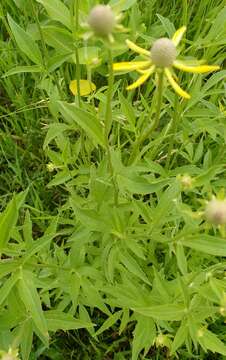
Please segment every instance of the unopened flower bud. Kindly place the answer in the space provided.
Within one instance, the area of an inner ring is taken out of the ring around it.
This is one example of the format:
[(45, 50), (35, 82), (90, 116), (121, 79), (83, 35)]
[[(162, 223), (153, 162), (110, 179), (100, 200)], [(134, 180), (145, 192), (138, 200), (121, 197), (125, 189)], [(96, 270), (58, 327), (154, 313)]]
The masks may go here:
[(177, 53), (176, 48), (174, 44), (171, 39), (165, 38), (160, 38), (154, 42), (152, 47), (151, 50), (151, 59), (154, 65), (158, 67), (168, 67), (172, 66), (176, 58)]
[(88, 23), (95, 34), (99, 36), (106, 36), (111, 34), (113, 30), (116, 23), (115, 15), (114, 14), (109, 5), (96, 5), (91, 11), (88, 18)]
[(192, 188), (193, 180), (190, 176), (185, 174), (186, 175), (178, 175), (177, 178), (179, 180), (181, 184), (183, 189), (185, 190), (190, 189)]
[(5, 352), (1, 352), (1, 360), (19, 360), (18, 356), (18, 352), (19, 351), (10, 349), (7, 353)]
[(224, 200), (212, 199), (207, 205), (205, 211), (205, 217), (208, 222), (217, 225), (221, 225), (226, 224), (226, 201)]
[(49, 172), (53, 172), (56, 168), (56, 166), (52, 163), (51, 162), (46, 165)]
[(4, 356), (0, 359), (3, 360), (16, 360), (19, 358), (15, 358), (13, 355), (9, 354), (4, 354), (6, 355), (2, 355)]

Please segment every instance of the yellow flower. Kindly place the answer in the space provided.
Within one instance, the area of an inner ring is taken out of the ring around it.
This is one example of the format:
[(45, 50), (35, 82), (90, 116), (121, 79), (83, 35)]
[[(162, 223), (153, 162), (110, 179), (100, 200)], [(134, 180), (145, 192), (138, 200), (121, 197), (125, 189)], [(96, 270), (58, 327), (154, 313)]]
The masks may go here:
[(128, 86), (126, 90), (133, 90), (141, 85), (157, 70), (163, 71), (168, 81), (177, 94), (187, 99), (191, 96), (180, 87), (172, 70), (173, 67), (186, 72), (197, 73), (202, 73), (211, 72), (220, 69), (220, 67), (216, 65), (201, 65), (197, 62), (189, 65), (182, 61), (177, 59), (177, 53), (176, 48), (180, 42), (186, 30), (186, 26), (184, 26), (177, 30), (171, 39), (165, 38), (161, 38), (155, 41), (150, 51), (147, 50), (140, 47), (129, 40), (126, 40), (127, 46), (132, 50), (141, 55), (145, 59), (142, 61), (122, 62), (113, 64), (113, 71), (136, 71), (141, 74), (137, 81)]

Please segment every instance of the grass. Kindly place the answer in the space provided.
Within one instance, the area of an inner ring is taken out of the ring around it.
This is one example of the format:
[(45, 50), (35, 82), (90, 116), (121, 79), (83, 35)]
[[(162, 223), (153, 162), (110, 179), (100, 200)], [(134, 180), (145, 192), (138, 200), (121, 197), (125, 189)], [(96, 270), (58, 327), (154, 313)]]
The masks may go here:
[[(94, 36), (85, 41), (83, 24), (95, 2), (86, 0), (51, 1), (7, 0), (0, 6), (0, 120), (0, 166), (0, 235), (0, 350), (7, 353), (11, 347), (19, 351), (18, 359), (28, 360), (43, 359), (95, 359), (99, 360), (150, 359), (226, 359), (225, 316), (226, 311), (225, 292), (225, 224), (219, 227), (207, 222), (203, 214), (207, 203), (213, 195), (225, 199), (225, 110), (225, 38), (226, 4), (223, 0), (180, 1), (162, 1), (148, 0), (114, 1), (114, 11), (123, 12), (122, 23), (127, 32), (114, 33), (115, 42), (111, 45)], [(136, 54), (125, 47), (126, 37), (148, 50), (155, 39), (162, 37), (170, 37), (182, 24), (188, 27), (180, 46), (181, 54), (188, 59), (204, 59), (207, 63), (220, 65), (220, 71), (205, 75), (177, 72), (179, 84), (191, 95), (191, 100), (181, 100), (164, 81), (159, 123), (142, 142), (138, 140), (150, 126), (156, 113), (158, 93), (155, 76), (135, 91), (127, 92), (125, 87), (137, 79), (134, 72), (119, 74), (109, 78), (109, 52), (115, 62), (135, 60)], [(73, 96), (69, 89), (70, 81), (77, 78), (93, 80), (98, 90), (86, 97)]]

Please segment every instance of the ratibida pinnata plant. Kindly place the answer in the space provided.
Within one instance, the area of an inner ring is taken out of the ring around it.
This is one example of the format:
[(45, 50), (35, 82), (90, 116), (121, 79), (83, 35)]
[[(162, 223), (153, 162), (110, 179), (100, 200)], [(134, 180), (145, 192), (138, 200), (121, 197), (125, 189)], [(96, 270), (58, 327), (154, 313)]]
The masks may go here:
[(135, 71), (142, 75), (134, 82), (127, 87), (127, 90), (133, 90), (139, 87), (147, 81), (152, 74), (156, 73), (157, 77), (157, 81), (155, 115), (155, 119), (142, 135), (141, 134), (134, 144), (132, 152), (131, 152), (128, 164), (132, 163), (138, 152), (139, 147), (159, 125), (164, 87), (164, 78), (166, 78), (169, 83), (177, 94), (186, 99), (190, 99), (190, 95), (182, 89), (176, 80), (177, 79), (173, 68), (187, 72), (194, 73), (205, 73), (215, 71), (221, 68), (217, 65), (200, 65), (200, 61), (189, 62), (189, 65), (184, 61), (177, 59), (177, 48), (186, 30), (186, 26), (183, 26), (176, 31), (172, 38), (173, 39), (163, 38), (157, 39), (152, 45), (151, 50), (147, 50), (127, 39), (126, 41), (127, 47), (142, 56), (144, 60), (139, 61), (121, 62), (112, 64), (114, 72), (125, 72)]

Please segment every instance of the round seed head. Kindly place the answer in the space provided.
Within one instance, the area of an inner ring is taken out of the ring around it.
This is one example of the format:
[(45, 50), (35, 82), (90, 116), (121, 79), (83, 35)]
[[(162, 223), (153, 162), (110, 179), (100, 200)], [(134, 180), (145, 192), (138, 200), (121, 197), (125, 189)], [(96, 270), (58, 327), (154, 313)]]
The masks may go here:
[(213, 199), (207, 205), (205, 211), (205, 217), (208, 222), (217, 225), (221, 225), (226, 224), (226, 202), (225, 200), (221, 200)]
[(98, 5), (94, 7), (93, 8), (90, 13), (88, 19), (88, 23), (96, 35), (102, 36), (106, 36), (112, 33), (114, 27), (116, 22), (115, 16), (113, 12), (110, 7), (111, 6), (105, 5)]
[(168, 67), (172, 66), (177, 54), (175, 45), (174, 44), (170, 39), (166, 38), (160, 38), (154, 42), (152, 47), (151, 50), (151, 59), (154, 64), (158, 67)]

